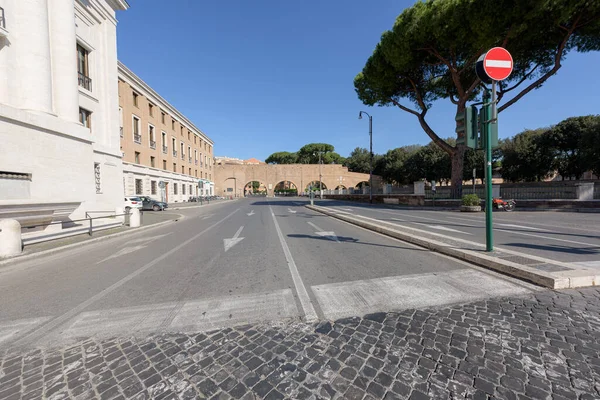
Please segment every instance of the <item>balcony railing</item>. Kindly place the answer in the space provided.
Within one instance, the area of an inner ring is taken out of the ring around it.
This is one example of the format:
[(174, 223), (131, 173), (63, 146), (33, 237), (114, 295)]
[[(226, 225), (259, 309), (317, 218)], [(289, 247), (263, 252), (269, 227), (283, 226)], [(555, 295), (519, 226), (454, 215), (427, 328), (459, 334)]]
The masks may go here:
[(183, 152), (181, 155), (181, 159), (184, 160), (185, 160), (185, 155)]
[(150, 147), (153, 149), (157, 148), (156, 147), (156, 142), (151, 140), (150, 143)]
[(168, 149), (166, 145), (165, 147), (163, 144), (162, 148), (162, 152), (165, 154), (169, 153), (168, 152)]
[(173, 157), (177, 157), (177, 151), (175, 150), (173, 150)]
[(192, 157), (189, 157), (188, 159), (189, 163), (192, 163)]
[(198, 160), (195, 160), (195, 165), (198, 165)]
[(78, 73), (78, 78), (79, 86), (80, 86), (90, 91), (92, 91), (92, 82), (91, 78), (90, 78), (85, 75), (81, 73)]
[(137, 134), (134, 134), (134, 142), (140, 144), (141, 144), (141, 135)]
[(123, 131), (123, 127), (120, 127), (120, 137), (123, 137), (124, 136)]

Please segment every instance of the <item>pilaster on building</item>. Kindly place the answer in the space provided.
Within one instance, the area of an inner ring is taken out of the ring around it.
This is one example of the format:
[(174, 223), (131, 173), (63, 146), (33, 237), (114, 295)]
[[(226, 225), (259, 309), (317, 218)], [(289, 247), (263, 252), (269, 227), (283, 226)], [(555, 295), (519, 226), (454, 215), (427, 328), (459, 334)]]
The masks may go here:
[[(0, 77), (0, 180), (0, 209), (18, 209), (52, 215), (59, 213), (74, 218), (83, 217), (87, 210), (115, 210), (123, 201), (121, 156), (118, 132), (118, 119), (116, 13), (129, 9), (125, 0), (5, 0), (0, 3)], [(7, 216), (0, 212), (0, 218)]]

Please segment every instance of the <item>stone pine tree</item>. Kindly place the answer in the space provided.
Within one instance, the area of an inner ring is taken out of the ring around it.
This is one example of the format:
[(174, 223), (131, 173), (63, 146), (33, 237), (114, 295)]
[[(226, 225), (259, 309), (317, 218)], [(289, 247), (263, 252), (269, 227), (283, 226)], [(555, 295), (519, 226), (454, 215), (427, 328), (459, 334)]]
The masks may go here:
[[(514, 104), (529, 92), (541, 86), (560, 69), (567, 54), (571, 51), (586, 52), (600, 50), (600, 0), (426, 0), (407, 8), (398, 16), (392, 29), (385, 32), (363, 69), (356, 77), (354, 83), (359, 98), (365, 105), (394, 106), (415, 116), (425, 132), (435, 144), (450, 155), (452, 166), (452, 184), (457, 195), (461, 194), (465, 146), (450, 144), (440, 138), (453, 132), (456, 124), (448, 120), (446, 132), (435, 132), (427, 121), (427, 112), (436, 100), (445, 99), (455, 104), (457, 112), (462, 112), (469, 101), (478, 98), (481, 87), (474, 70), (477, 59), (490, 48), (501, 45), (513, 54), (514, 70), (510, 78), (498, 86), (499, 112)], [(572, 97), (573, 93), (556, 94), (557, 100)]]

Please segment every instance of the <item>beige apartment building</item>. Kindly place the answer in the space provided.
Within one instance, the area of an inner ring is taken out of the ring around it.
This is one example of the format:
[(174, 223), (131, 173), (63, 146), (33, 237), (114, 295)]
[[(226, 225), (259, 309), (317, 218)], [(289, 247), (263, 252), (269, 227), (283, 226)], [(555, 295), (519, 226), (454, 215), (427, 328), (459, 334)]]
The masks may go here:
[(190, 196), (214, 195), (214, 156), (213, 141), (143, 81), (119, 61), (118, 70), (119, 114), (122, 158), (123, 164), (123, 182), (125, 195), (145, 195), (168, 202), (186, 202)]

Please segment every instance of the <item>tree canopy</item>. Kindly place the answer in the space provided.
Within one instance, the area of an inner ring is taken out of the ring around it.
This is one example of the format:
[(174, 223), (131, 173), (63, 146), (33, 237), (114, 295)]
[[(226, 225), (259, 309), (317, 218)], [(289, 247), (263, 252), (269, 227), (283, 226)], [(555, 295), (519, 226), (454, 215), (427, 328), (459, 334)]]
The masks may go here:
[(265, 162), (269, 164), (293, 164), (298, 162), (298, 157), (296, 153), (287, 152), (286, 150), (281, 152), (277, 152), (272, 154), (266, 158)]
[(416, 116), (422, 128), (432, 141), (452, 157), (452, 183), (458, 189), (462, 183), (465, 146), (452, 145), (443, 140), (429, 125), (426, 119), (427, 112), (436, 100), (447, 99), (455, 105), (458, 113), (463, 111), (467, 102), (476, 99), (480, 91), (480, 82), (475, 73), (475, 64), (480, 55), (492, 47), (501, 46), (509, 49), (515, 62), (512, 76), (499, 84), (498, 95), (500, 113), (532, 90), (538, 88), (560, 69), (567, 54), (571, 51), (587, 52), (600, 50), (600, 0), (563, 1), (549, 0), (428, 0), (418, 2), (398, 16), (392, 29), (383, 34), (379, 43), (354, 82), (359, 99), (366, 105), (395, 106)]
[(265, 162), (271, 164), (292, 164), (296, 163), (311, 164), (318, 164), (320, 159), (323, 164), (343, 164), (345, 160), (343, 157), (334, 151), (335, 149), (333, 145), (324, 143), (311, 143), (304, 146), (294, 153), (285, 151), (273, 153), (268, 157), (266, 158)]

